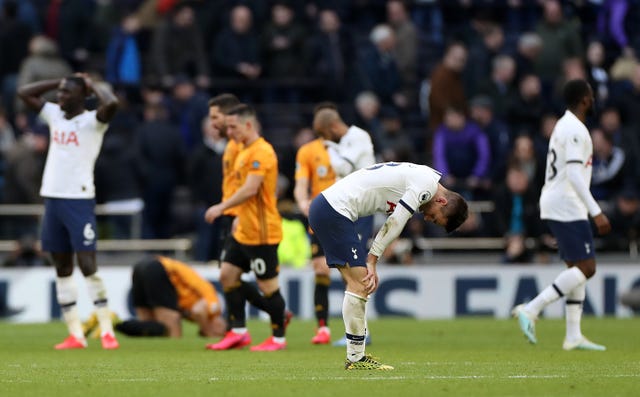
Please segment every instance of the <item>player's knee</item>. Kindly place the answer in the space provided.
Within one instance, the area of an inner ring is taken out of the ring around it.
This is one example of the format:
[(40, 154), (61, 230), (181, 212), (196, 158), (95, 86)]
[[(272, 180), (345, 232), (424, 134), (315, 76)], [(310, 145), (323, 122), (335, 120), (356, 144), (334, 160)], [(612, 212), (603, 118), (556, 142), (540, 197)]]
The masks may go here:
[(594, 276), (596, 272), (596, 265), (595, 260), (590, 260), (583, 262), (578, 265), (579, 268), (587, 279), (588, 279)]

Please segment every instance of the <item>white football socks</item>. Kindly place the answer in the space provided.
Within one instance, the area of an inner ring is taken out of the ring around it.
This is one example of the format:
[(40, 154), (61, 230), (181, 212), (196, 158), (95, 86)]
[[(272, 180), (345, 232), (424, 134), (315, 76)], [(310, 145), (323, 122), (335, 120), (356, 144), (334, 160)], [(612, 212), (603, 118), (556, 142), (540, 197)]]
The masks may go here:
[(566, 340), (570, 342), (574, 342), (582, 338), (581, 329), (581, 318), (583, 310), (583, 304), (586, 294), (586, 283), (584, 283), (579, 285), (567, 294), (566, 295), (565, 313), (566, 321)]
[(587, 279), (580, 269), (576, 267), (572, 267), (563, 271), (557, 276), (552, 285), (547, 287), (525, 306), (525, 310), (532, 315), (537, 316), (548, 305), (574, 289), (579, 285), (585, 283)]
[(82, 341), (85, 339), (76, 304), (78, 292), (73, 276), (66, 277), (56, 277), (56, 290), (57, 300), (61, 308), (62, 314), (70, 335), (72, 335), (77, 339)]
[(347, 359), (353, 362), (360, 360), (364, 355), (365, 350), (366, 320), (365, 314), (367, 299), (350, 292), (345, 291), (342, 309), (344, 323), (345, 325)]
[(114, 334), (110, 311), (108, 307), (107, 293), (102, 278), (96, 273), (85, 277), (89, 295), (92, 300), (93, 301), (102, 336), (108, 333), (113, 335)]

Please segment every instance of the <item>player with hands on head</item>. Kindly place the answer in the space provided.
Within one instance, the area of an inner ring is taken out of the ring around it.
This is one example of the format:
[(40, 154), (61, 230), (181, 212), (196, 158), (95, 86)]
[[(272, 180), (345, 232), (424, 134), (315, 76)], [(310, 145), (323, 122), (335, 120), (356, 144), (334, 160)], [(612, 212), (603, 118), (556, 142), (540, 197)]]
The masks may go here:
[[(56, 271), (56, 296), (70, 335), (54, 347), (59, 350), (85, 348), (87, 344), (77, 310), (77, 287), (72, 275), (74, 268), (74, 253), (86, 281), (89, 294), (94, 304), (101, 331), (101, 341), (103, 349), (115, 349), (120, 346), (114, 335), (111, 317), (107, 304), (107, 292), (103, 281), (97, 272), (94, 167), (109, 122), (118, 110), (118, 100), (106, 84), (93, 82), (88, 75), (79, 73), (65, 78), (34, 82), (18, 88), (18, 96), (32, 110), (38, 112), (39, 117), (49, 125), (51, 137), (40, 193), (44, 198), (45, 211), (42, 221), (42, 248), (50, 262), (54, 264)], [(85, 98), (94, 93), (99, 102), (96, 110), (88, 111), (85, 106)], [(40, 95), (57, 88), (57, 104), (43, 100)]]

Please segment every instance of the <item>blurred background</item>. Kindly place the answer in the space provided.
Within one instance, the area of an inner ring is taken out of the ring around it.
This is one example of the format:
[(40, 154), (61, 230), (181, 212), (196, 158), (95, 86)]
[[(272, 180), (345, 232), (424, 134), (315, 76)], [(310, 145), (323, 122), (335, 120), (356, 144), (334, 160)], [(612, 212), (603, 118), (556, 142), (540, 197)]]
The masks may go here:
[(430, 165), (443, 172), (442, 183), (462, 193), (473, 205), (470, 220), (451, 238), (417, 218), (409, 222), (402, 236), (385, 254), (384, 262), (391, 265), (442, 263), (548, 263), (557, 259), (553, 240), (539, 219), (537, 202), (544, 177), (547, 143), (555, 122), (564, 112), (560, 88), (567, 79), (586, 78), (594, 89), (597, 107), (588, 124), (594, 143), (592, 192), (612, 221), (613, 233), (596, 239), (599, 251), (623, 262), (636, 262), (640, 221), (640, 17), (640, 0), (411, 0), (241, 1), (225, 0), (0, 0), (0, 266), (44, 266), (37, 241), (42, 199), (38, 195), (49, 137), (47, 128), (15, 98), (16, 86), (81, 70), (111, 85), (122, 103), (108, 131), (95, 169), (98, 208), (100, 264), (130, 265), (145, 252), (164, 252), (192, 262), (207, 262), (219, 258), (217, 227), (203, 224), (203, 209), (220, 200), (220, 157), (226, 141), (212, 132), (207, 119), (209, 97), (228, 91), (257, 108), (263, 134), (274, 146), (279, 156), (281, 209), (285, 218), (304, 222), (292, 200), (296, 148), (316, 137), (310, 127), (313, 105), (326, 100), (336, 102), (345, 121), (366, 129), (372, 137), (379, 161), (409, 161)]

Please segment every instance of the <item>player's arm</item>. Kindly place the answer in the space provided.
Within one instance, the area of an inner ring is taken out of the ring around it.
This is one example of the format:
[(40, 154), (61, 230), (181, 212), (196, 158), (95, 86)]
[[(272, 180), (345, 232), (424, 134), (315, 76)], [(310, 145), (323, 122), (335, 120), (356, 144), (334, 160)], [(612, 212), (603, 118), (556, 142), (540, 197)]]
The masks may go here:
[(244, 184), (230, 197), (226, 200), (213, 206), (209, 207), (205, 214), (205, 220), (210, 223), (211, 223), (226, 210), (241, 204), (258, 193), (261, 186), (264, 180), (264, 175), (258, 174), (249, 174)]
[(298, 206), (303, 214), (308, 218), (309, 207), (311, 201), (309, 191), (309, 179), (305, 178), (297, 178), (295, 181), (294, 193), (294, 197)]
[(99, 100), (96, 116), (97, 120), (103, 123), (108, 123), (114, 116), (117, 110), (119, 103), (117, 98), (106, 83), (96, 83), (85, 74), (80, 74), (84, 79), (89, 93), (93, 92)]
[(582, 175), (582, 168), (585, 166), (578, 160), (569, 160), (566, 165), (567, 178), (578, 196), (586, 206), (590, 215), (594, 220), (599, 234), (606, 234), (610, 232), (611, 226), (608, 219), (601, 209), (599, 205), (592, 195), (587, 185), (584, 181)]
[(365, 285), (366, 290), (368, 294), (372, 293), (378, 288), (378, 277), (376, 269), (378, 259), (382, 254), (388, 245), (398, 237), (406, 224), (411, 217), (414, 211), (409, 209), (410, 207), (405, 208), (406, 204), (401, 201), (392, 214), (387, 219), (377, 234), (373, 241), (367, 257), (366, 268), (367, 266), (367, 275), (361, 280)]
[(566, 170), (567, 178), (569, 182), (578, 196), (587, 208), (589, 213), (593, 219), (600, 234), (607, 234), (611, 229), (610, 223), (591, 193), (587, 182), (585, 182), (582, 173), (583, 168), (587, 160), (584, 157), (584, 151), (581, 149), (593, 143), (585, 141), (584, 136), (588, 136), (588, 132), (585, 128), (584, 134), (574, 134), (570, 136), (565, 145), (566, 149)]
[(18, 97), (22, 100), (29, 109), (39, 113), (46, 101), (40, 97), (45, 93), (58, 87), (62, 79), (51, 79), (49, 80), (37, 81), (20, 87), (17, 92)]
[(354, 161), (345, 154), (343, 149), (337, 143), (330, 141), (325, 141), (326, 148), (329, 154), (331, 166), (336, 174), (340, 177), (344, 177), (354, 171), (356, 167)]

